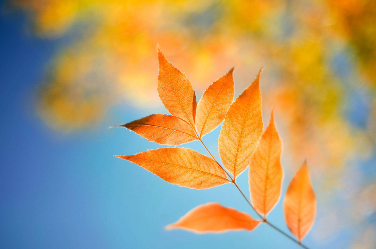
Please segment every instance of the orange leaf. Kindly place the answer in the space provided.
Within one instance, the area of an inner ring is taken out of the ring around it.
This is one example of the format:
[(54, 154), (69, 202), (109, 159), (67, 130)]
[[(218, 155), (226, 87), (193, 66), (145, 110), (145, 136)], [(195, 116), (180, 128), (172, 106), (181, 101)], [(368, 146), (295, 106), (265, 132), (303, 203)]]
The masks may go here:
[(219, 153), (223, 163), (227, 170), (231, 172), (235, 178), (246, 169), (250, 162), (251, 156), (257, 145), (261, 136), (263, 128), (263, 125), (261, 113), (261, 96), (259, 88), (259, 79), (261, 70), (254, 81), (235, 101), (231, 106), (226, 116), (226, 118), (222, 126), (219, 138)]
[(198, 139), (192, 127), (188, 123), (177, 117), (169, 115), (158, 114), (154, 114), (138, 120), (122, 125), (121, 126), (125, 127), (135, 132), (141, 136), (149, 140), (160, 144), (173, 145), (178, 145), (196, 140)]
[(135, 155), (115, 156), (123, 159), (128, 160), (142, 167), (170, 183), (186, 187), (197, 189), (204, 189), (218, 186), (229, 182), (226, 177), (224, 170), (218, 166), (218, 164), (212, 159), (193, 150), (184, 148), (159, 148), (161, 149), (149, 150)]
[(184, 74), (177, 69), (169, 62), (168, 62), (160, 51), (158, 51), (159, 67), (158, 84), (158, 88), (159, 96), (164, 105), (169, 112), (173, 115), (181, 118), (187, 121), (194, 128), (194, 115), (196, 107), (196, 99), (195, 94), (191, 85), (189, 81)]
[(193, 104), (193, 117), (195, 123), (196, 121), (196, 117), (197, 105), (197, 101), (195, 92), (194, 91)]
[(197, 108), (196, 122), (196, 126), (200, 136), (201, 137), (215, 129), (224, 119), (229, 108), (233, 100), (234, 96), (234, 89), (233, 72), (232, 68), (228, 73), (219, 79), (215, 82), (204, 92), (203, 96), (199, 102)]
[(283, 203), (284, 207), (285, 217), (287, 225), (290, 230), (298, 239), (300, 241), (303, 239), (310, 229), (313, 223), (315, 218), (316, 208), (316, 198), (312, 187), (307, 165), (305, 160), (303, 165), (293, 178), (288, 187), (285, 198)]
[(230, 230), (236, 230), (245, 229), (250, 231), (254, 229), (261, 221), (256, 220), (246, 213), (240, 212), (234, 209), (225, 207), (217, 203), (207, 203), (209, 204), (202, 205), (195, 208), (189, 212), (178, 221), (176, 223), (168, 225), (165, 229), (178, 229), (176, 228), (184, 229), (198, 233), (215, 232), (224, 232)]
[(280, 196), (283, 173), (280, 161), (280, 159), (282, 148), (282, 144), (276, 129), (272, 112), (269, 124), (261, 138), (258, 146), (254, 153), (252, 154), (249, 172), (249, 183), (251, 195), (251, 199), (255, 209), (260, 213), (266, 216), (269, 212), (276, 204)]

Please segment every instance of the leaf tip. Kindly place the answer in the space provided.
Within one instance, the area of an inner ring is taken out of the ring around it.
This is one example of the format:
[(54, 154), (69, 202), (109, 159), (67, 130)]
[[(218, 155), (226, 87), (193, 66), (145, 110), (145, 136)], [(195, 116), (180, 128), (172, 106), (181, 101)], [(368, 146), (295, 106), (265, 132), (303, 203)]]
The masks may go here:
[(233, 66), (229, 71), (228, 74), (233, 74), (234, 68)]
[(261, 74), (263, 69), (261, 68), (258, 73), (255, 79), (252, 84), (253, 85), (257, 88), (259, 89), (259, 83)]
[(270, 122), (274, 122), (274, 111), (272, 107), (271, 114)]
[(161, 51), (159, 45), (158, 47), (158, 60), (160, 64), (162, 62), (160, 61), (165, 61), (166, 60), (165, 57)]
[(171, 224), (170, 224), (166, 226), (165, 225), (165, 230), (169, 231), (175, 229), (176, 228), (175, 223)]
[[(275, 132), (277, 132), (276, 126), (274, 118), (274, 111), (272, 108), (271, 113), (271, 114), (268, 126), (267, 125), (267, 129), (271, 129)], [(278, 134), (277, 135), (279, 138)]]
[(307, 163), (307, 158), (305, 158), (303, 163), (302, 166), (301, 166), (296, 174), (297, 175), (302, 175), (306, 177), (308, 177), (308, 179), (310, 179), (308, 166)]
[(263, 73), (263, 68), (261, 68), (258, 73), (257, 76), (257, 78), (260, 78), (262, 71)]
[(305, 157), (303, 164), (301, 168), (302, 169), (304, 169), (308, 171), (307, 161), (307, 157)]
[(124, 127), (124, 125), (113, 125), (108, 127), (110, 129), (121, 127)]
[(113, 156), (121, 159), (127, 159), (127, 156), (121, 155), (115, 155)]

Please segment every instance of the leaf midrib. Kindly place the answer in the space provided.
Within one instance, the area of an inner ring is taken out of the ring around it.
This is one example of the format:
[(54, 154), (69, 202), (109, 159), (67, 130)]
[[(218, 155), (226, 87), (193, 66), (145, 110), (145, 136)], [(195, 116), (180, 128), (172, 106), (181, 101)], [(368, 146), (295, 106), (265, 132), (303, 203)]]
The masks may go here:
[(197, 139), (197, 137), (188, 133), (187, 133), (183, 131), (170, 128), (157, 125), (149, 124), (137, 124), (133, 125), (127, 125), (130, 127), (145, 126), (157, 127), (163, 129), (172, 130), (174, 131), (183, 133), (196, 139)]
[[(185, 223), (189, 223), (188, 224), (204, 218), (213, 217), (229, 217), (236, 220), (246, 223), (251, 223), (251, 220), (244, 219), (237, 217), (234, 216), (236, 215), (231, 215), (215, 214), (211, 214), (209, 215), (201, 216), (194, 219), (192, 219), (188, 221), (184, 221)], [(234, 228), (227, 228), (229, 229), (224, 229), (226, 230), (230, 230)], [(242, 229), (249, 229), (247, 228), (239, 228)]]
[(159, 160), (146, 159), (137, 157), (133, 157), (133, 158), (144, 161), (152, 162), (156, 162), (166, 164), (173, 165), (179, 167), (184, 168), (195, 171), (202, 172), (202, 173), (211, 175), (215, 177), (217, 177), (226, 181), (227, 183), (228, 181), (229, 180), (223, 177), (212, 173), (197, 169), (187, 167), (187, 166), (176, 164), (167, 162), (157, 161)]

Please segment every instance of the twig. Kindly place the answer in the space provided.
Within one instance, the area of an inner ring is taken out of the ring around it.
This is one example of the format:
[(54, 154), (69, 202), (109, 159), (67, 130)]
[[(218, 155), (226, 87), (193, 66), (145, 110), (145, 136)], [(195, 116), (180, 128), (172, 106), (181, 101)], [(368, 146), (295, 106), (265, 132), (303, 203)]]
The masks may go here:
[(208, 149), (204, 143), (199, 135), (198, 135), (196, 129), (195, 131), (198, 139), (215, 162), (223, 169), (227, 176), (231, 179), (231, 183), (233, 183), (243, 197), (258, 216), (260, 217), (261, 221), (267, 224), (283, 235), (291, 240), (303, 248), (308, 249), (310, 249), (308, 247), (304, 245), (293, 237), (283, 231), (274, 225), (269, 222), (266, 218), (262, 217), (262, 215), (256, 211), (254, 207), (249, 200), (245, 195), (237, 184), (235, 180), (225, 169), (214, 157)]

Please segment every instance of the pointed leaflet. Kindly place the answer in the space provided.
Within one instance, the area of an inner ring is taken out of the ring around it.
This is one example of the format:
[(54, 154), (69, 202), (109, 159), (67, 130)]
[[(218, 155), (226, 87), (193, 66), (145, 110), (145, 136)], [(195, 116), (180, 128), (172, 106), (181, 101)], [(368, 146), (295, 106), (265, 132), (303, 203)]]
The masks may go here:
[(224, 170), (218, 166), (218, 164), (212, 159), (193, 150), (184, 148), (162, 148), (158, 149), (146, 151), (135, 155), (117, 156), (118, 157), (132, 162), (140, 166), (170, 183), (186, 187), (197, 189), (205, 189), (221, 185), (229, 182), (226, 177)]
[(313, 223), (315, 218), (316, 208), (316, 199), (311, 183), (307, 165), (305, 160), (303, 165), (293, 178), (288, 187), (284, 201), (283, 205), (284, 207), (285, 217), (287, 225), (290, 230), (298, 239), (300, 241), (303, 239), (310, 229)]
[(191, 126), (181, 119), (177, 117), (169, 115), (158, 114), (154, 114), (138, 120), (122, 125), (121, 126), (125, 127), (135, 132), (141, 136), (149, 140), (160, 144), (173, 145), (178, 145), (192, 141), (197, 139), (195, 132)]
[(164, 105), (169, 112), (173, 115), (181, 118), (186, 121), (194, 128), (194, 115), (196, 107), (196, 101), (195, 94), (191, 85), (189, 81), (183, 73), (182, 73), (166, 60), (163, 54), (158, 50), (159, 67), (158, 84), (158, 88), (159, 96)]
[(233, 100), (234, 96), (234, 89), (233, 72), (232, 68), (228, 73), (219, 79), (210, 86), (204, 93), (197, 106), (196, 125), (198, 132), (201, 137), (215, 129), (224, 119), (229, 108)]
[(176, 223), (168, 225), (166, 228), (169, 229), (178, 229), (176, 228), (184, 229), (198, 233), (215, 232), (224, 232), (230, 230), (234, 230), (245, 229), (250, 231), (254, 229), (260, 222), (260, 221), (254, 219), (246, 213), (240, 212), (234, 209), (225, 207), (217, 203), (207, 203), (209, 204), (202, 205), (195, 208), (189, 212), (178, 221)]
[(251, 156), (257, 145), (262, 133), (263, 126), (261, 112), (261, 96), (259, 88), (259, 79), (261, 70), (254, 81), (235, 101), (231, 106), (226, 116), (226, 118), (222, 126), (218, 142), (220, 156), (225, 167), (232, 173), (235, 178), (246, 169), (250, 162)]
[(258, 146), (252, 156), (249, 171), (249, 183), (252, 203), (257, 211), (258, 212), (266, 216), (268, 213), (274, 206), (277, 202), (280, 196), (283, 173), (280, 161), (280, 158), (282, 149), (282, 145), (276, 129), (272, 112), (269, 124), (261, 138)]

